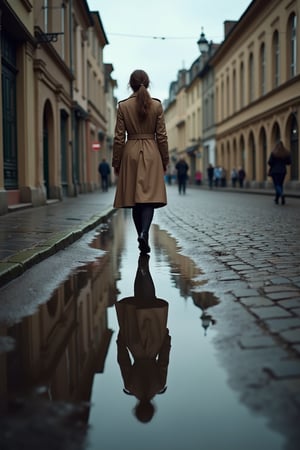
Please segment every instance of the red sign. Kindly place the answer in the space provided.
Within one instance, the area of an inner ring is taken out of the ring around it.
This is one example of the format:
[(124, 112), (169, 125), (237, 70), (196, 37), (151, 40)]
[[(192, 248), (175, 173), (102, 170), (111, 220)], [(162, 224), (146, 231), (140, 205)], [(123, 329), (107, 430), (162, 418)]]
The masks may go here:
[(101, 145), (100, 142), (96, 141), (98, 142), (93, 142), (92, 145), (92, 150), (95, 151), (99, 151), (101, 149)]

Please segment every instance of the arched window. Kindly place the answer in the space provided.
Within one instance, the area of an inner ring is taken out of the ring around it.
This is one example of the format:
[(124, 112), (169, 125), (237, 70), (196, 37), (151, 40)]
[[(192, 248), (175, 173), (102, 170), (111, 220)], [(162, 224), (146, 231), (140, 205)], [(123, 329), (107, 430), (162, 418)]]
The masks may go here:
[(280, 55), (279, 38), (279, 34), (277, 30), (276, 29), (273, 35), (272, 49), (273, 65), (273, 87), (275, 88), (279, 86), (280, 80)]
[(261, 95), (264, 95), (266, 92), (266, 57), (265, 44), (263, 43), (261, 44), (260, 53), (260, 91)]
[(298, 168), (299, 166), (299, 149), (298, 128), (298, 124), (296, 115), (293, 114), (290, 120), (290, 146), (292, 163), (291, 168), (291, 179), (294, 180), (298, 180), (299, 174)]

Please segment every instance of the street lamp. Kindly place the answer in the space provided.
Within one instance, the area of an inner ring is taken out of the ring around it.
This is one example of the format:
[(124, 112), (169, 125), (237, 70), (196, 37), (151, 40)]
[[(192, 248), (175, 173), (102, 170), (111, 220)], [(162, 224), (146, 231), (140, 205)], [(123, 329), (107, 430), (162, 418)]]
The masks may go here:
[(207, 53), (209, 49), (209, 44), (206, 38), (202, 26), (202, 29), (199, 40), (197, 42), (200, 53), (203, 54)]

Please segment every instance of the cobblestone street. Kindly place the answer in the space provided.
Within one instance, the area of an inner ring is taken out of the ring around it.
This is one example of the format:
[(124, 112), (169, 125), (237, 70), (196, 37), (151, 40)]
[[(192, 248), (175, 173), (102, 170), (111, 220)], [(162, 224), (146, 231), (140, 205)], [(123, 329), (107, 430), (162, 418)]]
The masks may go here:
[(299, 223), (300, 217), (299, 199), (289, 199), (288, 204), (284, 206), (273, 204), (273, 197), (227, 192), (189, 189), (185, 196), (178, 194), (176, 186), (171, 186), (168, 192), (169, 203), (167, 208), (157, 211), (156, 219), (161, 227), (165, 227), (178, 241), (182, 253), (193, 259), (202, 272), (200, 279), (204, 281), (202, 290), (212, 292), (220, 298), (220, 305), (213, 309), (220, 333), (216, 339), (217, 351), (228, 372), (229, 383), (240, 392), (241, 399), (254, 411), (268, 411), (273, 425), (288, 430), (291, 436), (290, 448), (296, 448), (295, 443), (299, 436), (298, 426), (300, 414), (300, 237)]

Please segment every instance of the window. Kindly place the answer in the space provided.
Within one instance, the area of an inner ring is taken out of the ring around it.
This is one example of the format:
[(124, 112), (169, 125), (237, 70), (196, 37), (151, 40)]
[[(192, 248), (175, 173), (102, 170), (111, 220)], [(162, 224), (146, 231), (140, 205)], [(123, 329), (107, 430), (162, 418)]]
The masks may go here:
[(296, 68), (297, 40), (297, 18), (295, 14), (292, 14), (290, 18), (289, 28), (290, 44), (290, 77), (292, 77), (296, 75)]
[(254, 62), (253, 53), (250, 53), (249, 60), (249, 100), (250, 102), (254, 100)]
[(43, 4), (44, 18), (44, 32), (47, 33), (48, 31), (48, 7), (49, 9), (48, 4), (48, 0), (44, 0)]
[(260, 49), (260, 83), (261, 95), (264, 95), (266, 92), (266, 58), (265, 45), (263, 42)]
[(245, 91), (244, 80), (244, 66), (243, 62), (241, 62), (240, 69), (240, 106), (242, 109), (245, 105), (245, 96), (244, 89)]
[(274, 76), (273, 81), (273, 87), (278, 87), (280, 82), (280, 55), (279, 38), (279, 34), (277, 30), (276, 30), (273, 35), (273, 47), (272, 45), (273, 53), (273, 72)]
[(233, 113), (235, 113), (237, 108), (236, 99), (236, 71), (234, 68), (233, 72), (232, 81), (232, 89), (233, 105)]

